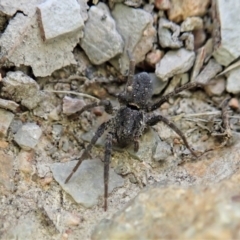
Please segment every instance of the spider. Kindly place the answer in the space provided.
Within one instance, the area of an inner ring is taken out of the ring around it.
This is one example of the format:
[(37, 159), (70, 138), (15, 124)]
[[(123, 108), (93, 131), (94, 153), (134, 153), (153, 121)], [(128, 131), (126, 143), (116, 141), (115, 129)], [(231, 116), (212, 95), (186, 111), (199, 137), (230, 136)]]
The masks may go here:
[(119, 146), (123, 148), (132, 143), (134, 144), (134, 151), (138, 152), (139, 146), (139, 139), (143, 133), (145, 128), (152, 126), (161, 121), (176, 132), (181, 138), (186, 146), (194, 157), (198, 157), (196, 153), (191, 148), (186, 138), (179, 128), (172, 122), (162, 115), (160, 114), (152, 116), (153, 115), (148, 114), (158, 108), (171, 97), (181, 92), (181, 91), (195, 87), (202, 87), (202, 83), (194, 82), (188, 83), (176, 89), (172, 92), (162, 97), (156, 103), (151, 103), (152, 91), (153, 91), (151, 78), (147, 72), (142, 72), (135, 75), (135, 62), (131, 54), (128, 51), (128, 54), (130, 61), (127, 83), (124, 91), (118, 95), (118, 100), (120, 104), (120, 108), (118, 110), (114, 111), (112, 104), (109, 100), (101, 100), (97, 102), (94, 102), (83, 107), (78, 113), (78, 114), (97, 106), (104, 106), (106, 113), (116, 115), (112, 118), (99, 126), (89, 144), (84, 151), (76, 165), (65, 181), (65, 185), (68, 182), (79, 167), (84, 159), (86, 159), (93, 146), (105, 131), (108, 131), (105, 144), (104, 169), (104, 210), (107, 210), (108, 187), (109, 177), (109, 166), (111, 158), (112, 146), (113, 142), (117, 142)]

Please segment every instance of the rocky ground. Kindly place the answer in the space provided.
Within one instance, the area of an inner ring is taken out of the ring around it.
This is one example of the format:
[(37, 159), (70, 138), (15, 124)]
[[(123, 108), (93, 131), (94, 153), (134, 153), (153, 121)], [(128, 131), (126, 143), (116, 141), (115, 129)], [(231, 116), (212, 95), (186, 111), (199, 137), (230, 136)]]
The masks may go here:
[[(239, 198), (240, 133), (239, 96), (240, 91), (239, 66), (240, 45), (238, 37), (240, 3), (221, 0), (158, 0), (146, 2), (141, 0), (113, 1), (104, 2), (77, 0), (39, 0), (29, 1), (0, 0), (0, 7), (0, 162), (0, 239), (236, 239), (240, 238), (239, 228), (240, 212)], [(140, 140), (138, 152), (134, 152), (133, 146), (122, 149), (115, 145), (112, 155), (109, 186), (108, 211), (103, 211), (103, 167), (105, 135), (99, 139), (96, 145), (69, 182), (63, 183), (100, 124), (111, 117), (99, 106), (80, 115), (76, 114), (84, 105), (104, 99), (109, 99), (118, 108), (117, 94), (124, 90), (130, 62), (126, 50), (131, 52), (136, 63), (136, 72), (147, 71), (153, 83), (153, 102), (187, 82), (201, 82), (205, 87), (191, 89), (172, 97), (153, 113), (162, 113), (176, 124), (186, 136), (189, 143), (200, 157), (194, 158), (175, 132), (160, 122), (152, 128), (146, 130)]]

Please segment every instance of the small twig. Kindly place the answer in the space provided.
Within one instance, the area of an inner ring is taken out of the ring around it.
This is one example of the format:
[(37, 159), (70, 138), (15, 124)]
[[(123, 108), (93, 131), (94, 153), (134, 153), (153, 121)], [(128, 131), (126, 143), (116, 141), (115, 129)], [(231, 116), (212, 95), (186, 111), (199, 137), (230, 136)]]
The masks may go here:
[(228, 107), (228, 103), (231, 98), (229, 97), (225, 99), (224, 100), (221, 104), (222, 112), (223, 128), (225, 129), (226, 137), (229, 138), (230, 138), (232, 134), (231, 133), (230, 125), (229, 121), (229, 117), (227, 109)]
[(56, 90), (44, 90), (44, 92), (60, 93), (72, 94), (75, 95), (88, 98), (93, 99), (99, 101), (100, 101), (99, 99), (90, 95), (82, 93), (80, 93), (72, 91), (64, 91), (58, 90), (60, 91)]

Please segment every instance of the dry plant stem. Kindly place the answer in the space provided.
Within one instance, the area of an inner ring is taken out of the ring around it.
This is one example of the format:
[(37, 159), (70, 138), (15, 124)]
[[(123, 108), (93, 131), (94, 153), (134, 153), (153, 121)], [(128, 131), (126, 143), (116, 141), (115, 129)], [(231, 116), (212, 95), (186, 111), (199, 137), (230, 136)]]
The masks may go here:
[(222, 110), (222, 112), (223, 128), (225, 129), (226, 137), (229, 138), (231, 137), (231, 131), (230, 127), (229, 118), (228, 111), (227, 111), (229, 100), (232, 98), (227, 98), (222, 102), (221, 106)]
[(88, 98), (93, 99), (97, 101), (99, 101), (99, 99), (90, 95), (82, 93), (80, 93), (72, 91), (64, 91), (58, 90), (60, 91), (56, 90), (44, 90), (44, 92), (60, 93), (72, 94), (75, 95)]

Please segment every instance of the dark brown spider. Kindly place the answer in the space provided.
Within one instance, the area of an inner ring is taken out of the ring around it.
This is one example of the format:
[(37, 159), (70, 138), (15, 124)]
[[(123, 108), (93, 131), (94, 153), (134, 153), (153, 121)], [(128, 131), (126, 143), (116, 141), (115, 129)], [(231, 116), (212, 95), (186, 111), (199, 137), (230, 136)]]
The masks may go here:
[(115, 112), (110, 101), (106, 100), (102, 100), (85, 106), (77, 113), (80, 114), (84, 111), (97, 106), (104, 106), (106, 112), (109, 114), (115, 113), (115, 116), (106, 122), (102, 123), (98, 128), (89, 144), (84, 151), (78, 162), (64, 183), (67, 183), (81, 164), (83, 160), (87, 158), (89, 152), (102, 134), (108, 129), (108, 133), (106, 139), (105, 146), (104, 169), (104, 210), (107, 210), (108, 187), (109, 175), (109, 167), (111, 156), (113, 139), (117, 142), (120, 147), (125, 147), (133, 142), (134, 146), (134, 150), (138, 152), (139, 146), (138, 140), (147, 126), (152, 126), (161, 121), (176, 132), (181, 138), (186, 146), (195, 157), (197, 157), (196, 153), (190, 147), (183, 133), (178, 129), (176, 125), (160, 114), (153, 116), (148, 114), (158, 108), (171, 97), (181, 92), (181, 91), (195, 87), (202, 86), (201, 83), (194, 82), (188, 83), (176, 89), (172, 92), (164, 96), (158, 101), (155, 104), (150, 102), (152, 95), (152, 81), (147, 72), (142, 72), (134, 75), (135, 67), (135, 62), (129, 52), (130, 64), (128, 78), (125, 91), (118, 95), (118, 99), (121, 105), (119, 109)]

